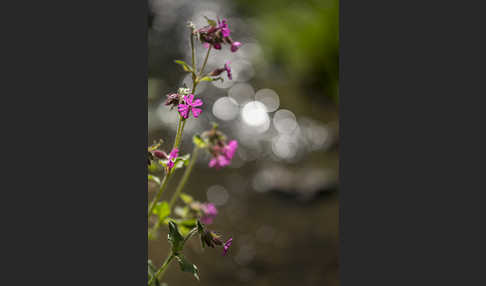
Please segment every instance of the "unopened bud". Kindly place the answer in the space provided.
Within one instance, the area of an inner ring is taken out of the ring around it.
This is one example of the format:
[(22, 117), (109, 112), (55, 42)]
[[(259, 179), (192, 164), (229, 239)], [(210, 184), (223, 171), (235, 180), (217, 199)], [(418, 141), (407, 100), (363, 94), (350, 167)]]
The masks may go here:
[(158, 150), (154, 150), (156, 151), (153, 151), (153, 153), (157, 158), (162, 159), (168, 159), (168, 157), (166, 153), (162, 151)]
[(218, 76), (223, 72), (226, 70), (223, 68), (219, 68), (214, 70), (208, 75), (213, 76)]

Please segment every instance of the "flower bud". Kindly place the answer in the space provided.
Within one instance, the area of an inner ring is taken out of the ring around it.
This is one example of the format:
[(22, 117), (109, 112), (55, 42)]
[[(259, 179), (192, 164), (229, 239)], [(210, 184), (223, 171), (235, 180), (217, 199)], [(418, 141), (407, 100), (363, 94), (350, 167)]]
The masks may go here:
[(231, 45), (231, 52), (236, 52), (239, 48), (241, 45), (241, 43), (239, 42), (233, 42)]
[(223, 68), (219, 68), (214, 70), (208, 75), (213, 76), (218, 76), (226, 70)]
[(168, 157), (167, 154), (165, 152), (158, 150), (154, 150), (153, 153), (153, 155), (160, 159), (166, 159), (167, 161)]

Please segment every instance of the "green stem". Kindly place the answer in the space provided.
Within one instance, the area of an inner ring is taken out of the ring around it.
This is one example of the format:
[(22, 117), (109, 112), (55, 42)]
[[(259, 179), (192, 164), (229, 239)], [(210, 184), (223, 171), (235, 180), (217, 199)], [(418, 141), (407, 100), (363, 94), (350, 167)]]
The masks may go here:
[[(175, 255), (171, 250), (163, 264), (158, 271), (157, 271), (149, 282), (148, 285), (150, 285), (154, 282), (155, 278), (160, 279), (162, 278), (165, 272), (165, 271), (172, 260), (175, 256)], [(198, 233), (198, 231), (197, 226), (190, 231), (184, 239), (183, 244), (184, 245), (191, 238), (196, 234)]]
[(176, 190), (172, 196), (169, 203), (169, 209), (172, 209), (173, 206), (176, 201), (189, 178), (194, 165), (197, 159), (198, 151), (199, 147), (195, 147), (193, 153), (191, 157), (191, 161), (186, 169), (182, 178), (178, 185)]
[[(174, 147), (172, 148), (179, 148), (179, 147), (181, 143), (183, 131), (186, 121), (186, 119), (183, 119), (182, 116), (180, 118), (179, 125), (181, 125), (176, 136), (175, 142), (174, 143)], [(182, 121), (182, 126), (181, 124)]]
[(162, 194), (166, 187), (170, 177), (172, 173), (172, 171), (170, 171), (164, 177), (160, 187), (155, 197), (149, 206), (148, 215), (149, 218), (156, 204), (159, 200)]
[(182, 134), (181, 125), (182, 127), (182, 122), (185, 121), (182, 117), (182, 116), (179, 115), (179, 119), (177, 131), (174, 143), (173, 149), (178, 148), (180, 140), (180, 138)]
[(193, 236), (198, 233), (198, 229), (197, 226), (191, 230), (184, 239), (183, 244), (185, 245), (186, 242)]
[(163, 264), (159, 269), (154, 275), (150, 281), (149, 281), (148, 285), (152, 285), (152, 284), (156, 278), (159, 279), (161, 279), (165, 273), (165, 271), (172, 260), (175, 257), (172, 251), (171, 251), (167, 257)]
[(190, 38), (192, 54), (192, 65), (193, 71), (196, 71), (195, 56), (195, 51), (194, 40), (194, 36), (191, 30), (190, 36), (191, 34)]
[(212, 46), (211, 45), (208, 49), (203, 65), (200, 71), (200, 76), (202, 75), (206, 66), (209, 56)]

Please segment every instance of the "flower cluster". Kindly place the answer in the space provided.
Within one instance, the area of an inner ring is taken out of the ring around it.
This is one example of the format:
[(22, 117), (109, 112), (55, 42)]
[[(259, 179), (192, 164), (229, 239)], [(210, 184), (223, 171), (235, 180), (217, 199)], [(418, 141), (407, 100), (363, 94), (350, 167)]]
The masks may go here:
[(233, 41), (230, 36), (231, 32), (226, 19), (216, 21), (208, 19), (209, 25), (196, 30), (194, 32), (199, 38), (199, 39), (204, 45), (207, 49), (211, 46), (215, 49), (219, 50), (222, 48), (222, 44), (229, 44), (232, 52), (236, 52), (242, 44), (237, 41)]
[(179, 150), (175, 147), (167, 156), (167, 153), (163, 151), (158, 149), (162, 143), (158, 143), (148, 148), (148, 165), (150, 165), (152, 160), (156, 159), (154, 158), (160, 159), (166, 161), (165, 163), (168, 173), (174, 166), (176, 158), (177, 160)]
[[(196, 88), (199, 83), (223, 80), (219, 75), (226, 73), (228, 79), (232, 80), (232, 72), (229, 61), (225, 62), (223, 66), (207, 73), (204, 72), (211, 49), (221, 50), (222, 45), (229, 45), (231, 52), (236, 52), (242, 44), (231, 39), (231, 32), (226, 19), (214, 21), (207, 18), (208, 26), (198, 29), (193, 24), (189, 23), (192, 53), (192, 66), (181, 60), (175, 60), (183, 69), (186, 73), (192, 74), (192, 90), (186, 87), (180, 88), (176, 92), (168, 94), (164, 104), (172, 110), (175, 106), (180, 116), (178, 121), (177, 131), (172, 149), (169, 154), (159, 149), (162, 144), (162, 140), (148, 148), (148, 171), (157, 172), (162, 168), (166, 171), (163, 178), (155, 174), (148, 174), (148, 180), (160, 185), (148, 208), (148, 220), (153, 222), (149, 229), (148, 238), (153, 239), (157, 237), (157, 232), (161, 226), (168, 224), (169, 230), (167, 237), (171, 247), (168, 257), (174, 257), (173, 261), (177, 261), (184, 272), (192, 272), (193, 276), (199, 280), (198, 267), (184, 258), (183, 252), (186, 241), (199, 234), (202, 247), (221, 247), (225, 256), (228, 252), (233, 242), (232, 236), (224, 242), (221, 235), (204, 227), (212, 224), (218, 214), (218, 210), (213, 203), (195, 201), (189, 194), (181, 193), (195, 165), (199, 150), (205, 150), (212, 155), (208, 166), (218, 168), (230, 165), (238, 146), (237, 140), (227, 141), (226, 136), (217, 129), (217, 125), (213, 125), (212, 129), (193, 137), (194, 149), (192, 154), (179, 155), (185, 123), (190, 116), (197, 119), (202, 113), (203, 100), (195, 98)], [(149, 260), (148, 277), (148, 286), (160, 285), (165, 270), (171, 260), (169, 259), (157, 270)], [(185, 168), (184, 173), (170, 199), (166, 201), (160, 199), (168, 185), (169, 180), (178, 170)], [(194, 47), (194, 39), (199, 39), (208, 50), (203, 64), (198, 68)], [(177, 205), (178, 198), (183, 201), (185, 205)]]
[(192, 91), (188, 88), (179, 88), (178, 92), (166, 95), (167, 98), (164, 104), (167, 106), (170, 106), (170, 110), (171, 109), (177, 106), (182, 103), (183, 103), (184, 96), (189, 95), (191, 92)]
[(226, 140), (226, 136), (219, 131), (215, 125), (211, 130), (207, 131), (202, 134), (202, 138), (207, 142), (208, 146), (208, 150), (212, 157), (209, 163), (209, 167), (213, 167), (217, 168), (224, 167), (230, 165), (232, 159), (237, 149), (238, 145), (237, 140), (232, 140), (227, 143)]
[(177, 158), (179, 150), (176, 148), (174, 148), (170, 153), (167, 159), (168, 159), (167, 166), (169, 172), (174, 166), (175, 159)]
[(232, 243), (233, 239), (229, 238), (226, 242), (223, 242), (222, 237), (222, 236), (212, 231), (204, 229), (201, 233), (201, 242), (203, 246), (207, 246), (213, 248), (217, 246), (223, 247), (223, 255), (226, 255)]

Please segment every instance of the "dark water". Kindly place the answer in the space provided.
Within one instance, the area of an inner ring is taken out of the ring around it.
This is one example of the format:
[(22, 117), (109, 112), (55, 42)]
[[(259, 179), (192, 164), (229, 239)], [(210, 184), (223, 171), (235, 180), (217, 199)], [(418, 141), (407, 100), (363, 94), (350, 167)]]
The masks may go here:
[[(190, 274), (181, 272), (176, 264), (171, 265), (166, 274), (164, 281), (172, 285), (338, 285), (339, 214), (338, 193), (334, 176), (330, 180), (335, 183), (327, 184), (307, 195), (310, 189), (298, 189), (299, 182), (295, 183), (296, 189), (275, 189), (263, 192), (254, 191), (253, 182), (259, 171), (258, 165), (264, 164), (263, 169), (272, 169), (263, 163), (254, 162), (237, 169), (213, 170), (205, 167), (205, 162), (201, 162), (191, 178), (185, 191), (201, 201), (207, 200), (207, 189), (214, 185), (223, 186), (229, 195), (225, 204), (218, 207), (220, 212), (211, 229), (235, 240), (228, 256), (223, 256), (220, 248), (201, 251), (199, 241), (195, 240), (186, 247), (185, 255), (189, 260), (197, 265), (200, 271), (201, 282), (197, 282)], [(149, 257), (157, 266), (162, 263), (168, 252), (168, 243), (166, 239), (166, 230), (162, 229), (158, 240), (149, 242)], [(311, 155), (315, 158), (314, 167), (326, 167), (330, 170), (337, 170), (337, 151)], [(307, 164), (299, 164), (291, 167), (296, 172)], [(170, 196), (175, 184), (171, 184), (172, 188), (165, 195)], [(177, 181), (177, 175), (171, 183)], [(322, 173), (323, 177), (330, 174)], [(317, 171), (314, 176), (319, 176)]]

